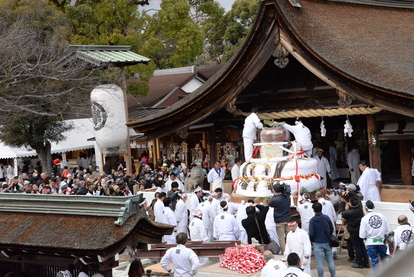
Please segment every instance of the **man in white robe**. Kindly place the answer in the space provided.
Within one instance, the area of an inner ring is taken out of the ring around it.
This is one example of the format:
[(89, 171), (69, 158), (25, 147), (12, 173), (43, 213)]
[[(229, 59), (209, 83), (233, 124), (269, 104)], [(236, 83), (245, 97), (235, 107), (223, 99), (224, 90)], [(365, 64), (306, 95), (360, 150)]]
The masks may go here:
[(200, 202), (200, 198), (202, 195), (202, 191), (201, 187), (197, 187), (194, 191), (193, 195), (190, 198), (189, 202), (190, 217), (190, 221), (192, 220), (194, 213), (197, 209), (197, 205), (198, 206)]
[(185, 193), (181, 193), (183, 194), (179, 194), (180, 199), (177, 201), (175, 209), (175, 214), (177, 222), (177, 234), (180, 233), (187, 233), (188, 215), (188, 211), (186, 206), (187, 194)]
[(304, 267), (304, 272), (311, 275), (311, 271), (310, 266), (311, 260), (312, 248), (308, 233), (298, 227), (297, 221), (293, 218), (288, 221), (288, 226), (290, 231), (287, 235), (286, 240), (285, 253), (284, 253), (286, 260), (290, 253), (296, 253), (299, 257), (302, 262), (302, 266)]
[(357, 146), (356, 146), (348, 153), (347, 158), (347, 162), (349, 169), (351, 177), (351, 183), (356, 185), (361, 175), (360, 171), (359, 166), (360, 159), (359, 150)]
[(313, 146), (311, 133), (309, 129), (310, 128), (305, 127), (301, 121), (297, 120), (294, 125), (284, 124), (282, 124), (283, 127), (289, 131), (294, 135), (295, 139), (300, 145), (302, 150), (303, 150), (310, 158), (312, 154), (312, 150)]
[(259, 111), (257, 107), (253, 107), (251, 113), (245, 120), (242, 137), (243, 135), (244, 150), (245, 160), (247, 163), (251, 159), (253, 151), (253, 143), (257, 136), (256, 137), (256, 132), (257, 128), (259, 129), (263, 129), (263, 125), (260, 121), (258, 114)]
[(304, 193), (302, 197), (303, 198), (302, 203), (298, 203), (296, 209), (299, 213), (301, 218), (301, 229), (309, 233), (309, 223), (310, 219), (314, 216), (314, 213), (312, 207), (312, 203), (310, 199), (310, 195), (308, 193)]
[(213, 223), (216, 215), (212, 209), (211, 205), (211, 201), (212, 197), (208, 196), (206, 200), (203, 202), (199, 203), (199, 204), (195, 213), (199, 210), (200, 211), (202, 215), (201, 219), (206, 232), (208, 238), (208, 242), (212, 242), (213, 240)]
[(224, 241), (231, 240), (238, 240), (240, 235), (239, 228), (237, 221), (233, 215), (231, 215), (227, 212), (228, 208), (226, 201), (221, 201), (220, 205), (222, 212), (215, 217), (213, 228), (213, 235), (215, 239)]
[(235, 161), (235, 163), (232, 168), (231, 170), (231, 174), (233, 182), (240, 177), (240, 167), (242, 163), (240, 158), (237, 158)]
[(331, 145), (329, 148), (329, 159), (330, 163), (332, 180), (336, 180), (336, 179), (340, 178), (336, 163), (338, 159), (338, 152), (334, 145)]
[(381, 201), (380, 194), (380, 190), (379, 192), (378, 186), (381, 186), (381, 174), (377, 169), (369, 168), (366, 161), (362, 161), (359, 163), (359, 167), (362, 172), (362, 174), (359, 179), (357, 184), (359, 185), (361, 192), (363, 196), (363, 200), (365, 201), (369, 200), (374, 201)]
[(242, 204), (240, 204), (236, 214), (236, 219), (239, 225), (240, 235), (240, 240), (243, 241), (247, 242), (248, 240), (247, 232), (246, 231), (242, 225), (241, 221), (246, 218), (247, 218), (246, 209), (246, 208), (254, 203), (254, 200), (250, 199), (246, 202), (245, 203), (243, 199), (241, 203)]
[(221, 164), (218, 160), (214, 165), (214, 166), (209, 172), (207, 176), (207, 180), (211, 185), (211, 191), (213, 191), (217, 188), (220, 188), (224, 190), (224, 187), (223, 180), (225, 177), (225, 172), (223, 168), (221, 168)]
[[(160, 263), (163, 269), (170, 273), (170, 276), (190, 277), (196, 275), (198, 272), (200, 261), (198, 257), (192, 249), (185, 247), (187, 240), (187, 235), (183, 233), (179, 233), (176, 238), (177, 246), (167, 250), (165, 255), (161, 259)], [(173, 264), (174, 270), (170, 268), (170, 264)]]
[(165, 185), (165, 189), (168, 191), (172, 190), (171, 185), (173, 182), (177, 182), (178, 184), (178, 189), (182, 192), (186, 192), (186, 188), (185, 187), (179, 178), (178, 179), (175, 173), (171, 173), (168, 180), (166, 181)]
[(328, 159), (323, 156), (323, 152), (325, 152), (321, 149), (318, 149), (314, 158), (314, 159), (317, 163), (317, 172), (320, 177), (321, 177), (321, 182), (324, 188), (326, 189), (327, 187), (327, 172), (330, 176), (331, 170), (330, 165)]
[(163, 202), (166, 196), (166, 194), (165, 192), (161, 192), (160, 194), (159, 192), (158, 198), (154, 205), (154, 211), (155, 221), (158, 222), (162, 222), (163, 218), (164, 202)]
[(174, 226), (174, 231), (169, 235), (164, 235), (162, 240), (166, 242), (168, 244), (175, 244), (176, 242), (177, 219), (176, 219), (174, 211), (172, 211), (171, 207), (172, 203), (171, 198), (167, 197), (164, 200), (164, 209), (162, 215), (161, 223), (162, 223)]

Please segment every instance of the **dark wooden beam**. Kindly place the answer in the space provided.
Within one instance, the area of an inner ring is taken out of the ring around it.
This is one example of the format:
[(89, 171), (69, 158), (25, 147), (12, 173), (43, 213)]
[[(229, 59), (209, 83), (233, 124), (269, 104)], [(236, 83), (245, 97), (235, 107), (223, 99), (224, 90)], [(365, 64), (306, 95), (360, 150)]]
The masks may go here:
[(402, 184), (405, 185), (412, 185), (411, 162), (410, 141), (406, 140), (400, 140), (399, 143), (399, 150), (400, 160), (401, 174)]
[(378, 139), (378, 135), (377, 124), (375, 115), (367, 115), (367, 134), (368, 138), (367, 138), (369, 145), (369, 157), (370, 167), (378, 169), (381, 173), (381, 165), (380, 150), (379, 146), (374, 146), (373, 143), (372, 134), (377, 141)]

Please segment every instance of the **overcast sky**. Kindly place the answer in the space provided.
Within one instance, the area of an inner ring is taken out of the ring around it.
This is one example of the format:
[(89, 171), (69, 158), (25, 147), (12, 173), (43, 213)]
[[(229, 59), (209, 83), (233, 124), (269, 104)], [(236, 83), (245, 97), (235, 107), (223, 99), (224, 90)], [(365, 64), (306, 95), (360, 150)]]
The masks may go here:
[[(159, 6), (161, 2), (161, 0), (149, 0), (149, 5), (145, 5), (140, 9), (147, 10), (153, 9), (158, 10), (159, 8)], [(221, 6), (227, 11), (229, 11), (230, 10), (232, 5), (235, 0), (216, 0), (216, 2), (220, 3)]]

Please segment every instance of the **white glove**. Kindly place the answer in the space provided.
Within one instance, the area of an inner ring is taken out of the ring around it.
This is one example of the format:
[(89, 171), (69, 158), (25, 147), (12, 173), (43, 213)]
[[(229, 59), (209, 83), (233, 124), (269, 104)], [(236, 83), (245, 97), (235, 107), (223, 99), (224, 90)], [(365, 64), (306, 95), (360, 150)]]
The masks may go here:
[(191, 270), (186, 273), (190, 274), (192, 276), (196, 275), (194, 274), (196, 273), (192, 270)]
[(310, 260), (309, 256), (305, 256), (303, 260), (302, 261), (302, 265), (305, 266), (309, 264), (309, 260)]
[(331, 173), (328, 173), (328, 175), (332, 180), (332, 176)]

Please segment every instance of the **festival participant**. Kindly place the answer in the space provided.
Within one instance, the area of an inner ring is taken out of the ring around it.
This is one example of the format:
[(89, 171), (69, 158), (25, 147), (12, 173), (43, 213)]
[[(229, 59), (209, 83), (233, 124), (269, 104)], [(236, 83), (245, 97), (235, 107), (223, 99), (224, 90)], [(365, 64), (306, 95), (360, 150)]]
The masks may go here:
[(377, 187), (381, 186), (381, 173), (377, 169), (369, 168), (366, 161), (359, 161), (359, 167), (362, 172), (362, 174), (359, 179), (357, 184), (360, 186), (361, 192), (363, 196), (363, 200), (368, 201), (366, 200), (375, 201), (381, 201), (379, 188)]
[[(169, 273), (176, 277), (190, 277), (196, 275), (199, 269), (200, 261), (198, 257), (193, 250), (185, 247), (188, 238), (185, 233), (179, 233), (176, 238), (177, 246), (167, 250), (165, 255), (162, 258), (160, 262), (161, 266)], [(174, 270), (171, 269), (169, 265), (170, 263), (174, 265)]]
[(200, 210), (202, 213), (202, 221), (208, 238), (208, 242), (212, 242), (213, 240), (213, 226), (214, 220), (216, 215), (211, 206), (212, 196), (206, 196), (204, 200), (204, 202), (199, 203), (198, 207), (197, 205), (197, 210)]
[(153, 207), (155, 219), (155, 222), (162, 222), (164, 206), (164, 200), (166, 197), (166, 193), (162, 192), (158, 194), (158, 198)]
[(194, 214), (193, 220), (191, 221), (189, 225), (190, 237), (191, 241), (198, 241), (209, 242), (208, 237), (206, 231), (206, 229), (202, 220), (203, 216), (204, 216), (201, 210), (196, 210)]
[(217, 162), (215, 162), (214, 166), (209, 172), (207, 176), (207, 180), (211, 185), (211, 191), (213, 191), (217, 188), (225, 189), (224, 188), (223, 180), (225, 177), (225, 173), (224, 169), (221, 168), (221, 164), (218, 160)]
[(311, 271), (310, 267), (312, 250), (311, 242), (310, 242), (308, 234), (303, 230), (299, 228), (295, 218), (291, 218), (288, 222), (288, 226), (290, 230), (286, 237), (286, 248), (284, 254), (287, 260), (291, 253), (296, 253), (299, 257), (302, 262), (302, 266), (304, 267), (304, 272), (311, 275)]
[(242, 137), (243, 136), (244, 149), (245, 161), (249, 162), (252, 156), (253, 150), (253, 144), (255, 139), (256, 141), (256, 129), (263, 129), (263, 125), (260, 121), (259, 116), (258, 118), (259, 108), (256, 107), (252, 108), (251, 113), (245, 120)]
[(296, 120), (294, 125), (293, 126), (288, 124), (282, 124), (283, 127), (289, 131), (295, 136), (295, 140), (300, 144), (302, 150), (311, 158), (313, 145), (310, 131), (300, 120)]
[(300, 258), (297, 253), (290, 253), (287, 258), (288, 266), (288, 268), (284, 270), (279, 271), (273, 276), (278, 277), (285, 277), (289, 276), (302, 277), (310, 277), (310, 275), (305, 272), (303, 272), (301, 268), (302, 264)]
[(395, 229), (394, 233), (395, 247), (396, 250), (406, 250), (407, 248), (412, 246), (414, 240), (414, 236), (411, 225), (408, 221), (408, 219), (405, 215), (401, 215), (399, 216), (398, 217), (398, 222), (399, 226)]
[(226, 211), (228, 211), (227, 201), (221, 201), (220, 205), (222, 212), (216, 216), (214, 220), (213, 231), (213, 235), (215, 239), (220, 240), (239, 240), (239, 227), (236, 219)]
[(253, 204), (254, 204), (254, 200), (250, 199), (245, 202), (243, 199), (241, 203), (242, 204), (240, 204), (236, 214), (236, 220), (238, 221), (240, 233), (240, 240), (246, 242), (248, 241), (248, 238), (247, 233), (245, 229), (242, 224), (242, 220), (246, 218), (247, 218), (246, 209), (249, 206)]
[(389, 233), (390, 229), (388, 222), (384, 215), (378, 212), (373, 211), (375, 207), (372, 201), (369, 200), (365, 202), (365, 207), (366, 215), (362, 218), (359, 233), (359, 237), (365, 241), (365, 243), (368, 255), (371, 259), (372, 267), (373, 265), (374, 270), (378, 270), (378, 256), (380, 256), (382, 263), (386, 262), (386, 251), (387, 247), (384, 243), (385, 235)]
[(360, 158), (358, 146), (354, 146), (347, 156), (347, 161), (351, 177), (351, 183), (356, 185), (361, 175), (359, 167)]
[(340, 178), (336, 163), (338, 159), (338, 152), (333, 142), (331, 142), (331, 144), (329, 147), (329, 161), (330, 163), (332, 180), (336, 180), (336, 179)]
[(240, 158), (236, 158), (235, 161), (235, 163), (232, 168), (231, 171), (232, 180), (234, 181), (240, 177), (240, 167), (242, 163), (241, 159)]
[(314, 210), (315, 216), (311, 218), (309, 226), (309, 234), (310, 240), (313, 244), (313, 248), (315, 256), (317, 267), (318, 277), (324, 277), (324, 266), (323, 259), (326, 259), (331, 277), (336, 277), (336, 272), (335, 265), (329, 239), (334, 230), (334, 227), (329, 217), (322, 213), (322, 204), (318, 202), (312, 205), (312, 209)]
[(190, 220), (191, 222), (194, 213), (197, 209), (198, 206), (202, 199), (201, 197), (202, 195), (202, 191), (201, 187), (197, 187), (194, 191), (194, 192), (189, 201), (190, 202), (189, 204), (190, 216)]
[(176, 243), (176, 242), (177, 220), (175, 215), (171, 208), (172, 203), (171, 198), (167, 197), (163, 200), (164, 205), (164, 209), (162, 215), (162, 219), (160, 223), (162, 223), (174, 226), (174, 231), (169, 235), (164, 235), (163, 237), (163, 241), (164, 241), (168, 244), (172, 244)]
[(175, 214), (177, 222), (177, 233), (187, 233), (188, 215), (188, 211), (185, 203), (187, 199), (187, 194), (185, 193), (178, 193), (179, 200), (177, 201), (175, 210)]
[(287, 267), (285, 263), (279, 260), (275, 260), (273, 254), (270, 250), (266, 250), (263, 254), (266, 262), (266, 265), (262, 268), (260, 277), (272, 277), (280, 271), (286, 269), (287, 269)]
[(296, 209), (300, 215), (301, 221), (301, 229), (309, 233), (309, 222), (310, 220), (314, 215), (312, 208), (312, 203), (310, 199), (310, 195), (308, 193), (304, 193), (302, 196), (302, 203), (298, 203)]
[(178, 189), (183, 192), (186, 192), (186, 189), (181, 181), (177, 178), (175, 173), (171, 173), (169, 176), (169, 178), (166, 182), (165, 185), (165, 189), (166, 187), (167, 191), (170, 191), (172, 187), (171, 186), (173, 182), (177, 182), (178, 184)]
[(324, 188), (326, 189), (327, 187), (327, 172), (330, 177), (331, 171), (330, 165), (328, 159), (323, 156), (323, 151), (324, 150), (319, 148), (316, 153), (316, 157), (314, 157), (314, 159), (317, 163), (317, 172), (321, 178), (321, 182)]

